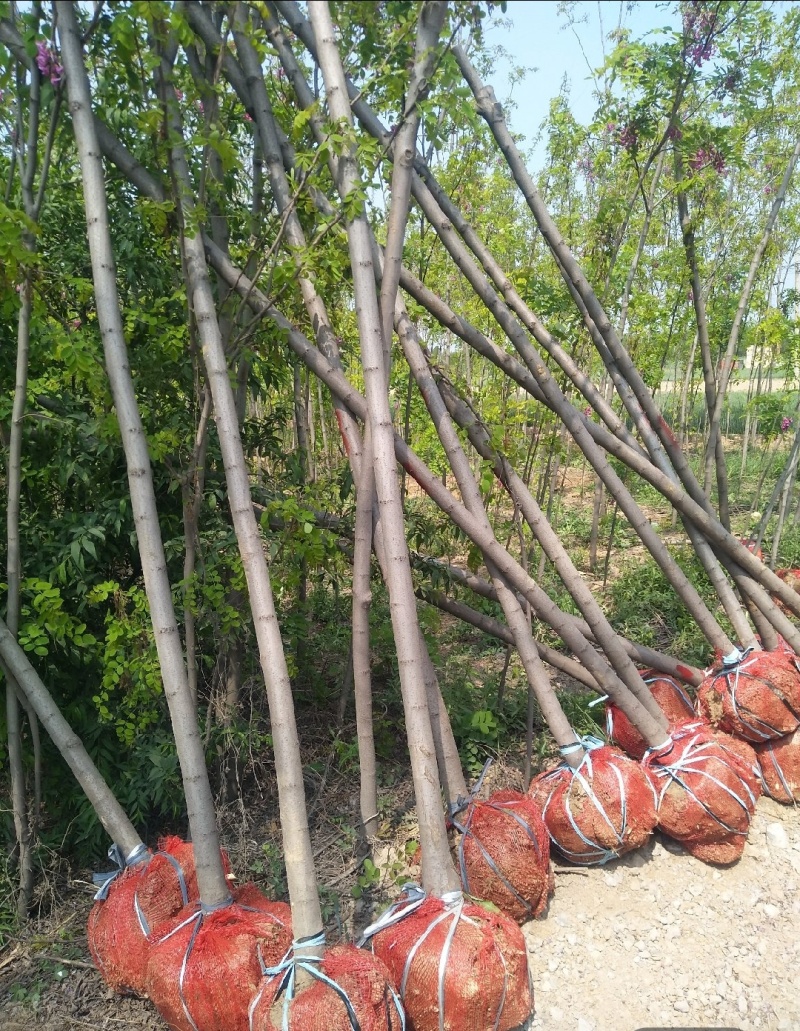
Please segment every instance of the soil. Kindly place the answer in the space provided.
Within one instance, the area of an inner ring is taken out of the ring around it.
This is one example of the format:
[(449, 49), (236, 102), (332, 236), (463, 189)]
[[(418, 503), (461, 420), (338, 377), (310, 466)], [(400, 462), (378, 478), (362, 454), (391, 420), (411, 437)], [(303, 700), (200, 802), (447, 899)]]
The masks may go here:
[[(658, 835), (641, 850), (603, 868), (581, 869), (556, 863), (556, 891), (544, 918), (524, 925), (537, 1000), (529, 1031), (633, 1031), (640, 1028), (700, 1028), (789, 1031), (800, 1028), (800, 823), (796, 809), (761, 799), (742, 860), (727, 869), (715, 869), (688, 856), (677, 844)], [(166, 1027), (148, 1001), (114, 996), (91, 966), (82, 933), (92, 898), (85, 874), (59, 885), (59, 901), (52, 913), (0, 952), (0, 1027), (3, 1031), (162, 1030)], [(315, 846), (322, 868), (332, 941), (338, 931), (355, 934), (394, 892), (398, 876), (406, 871), (415, 829), (408, 816), (383, 829), (384, 842), (373, 853), (384, 878), (355, 902), (348, 893), (359, 864), (357, 843), (344, 850), (338, 819), (320, 819), (315, 828)], [(254, 858), (266, 851), (255, 843), (270, 827), (242, 827), (234, 834), (229, 821), (225, 836), (238, 868), (260, 869)], [(353, 803), (343, 784), (330, 788), (343, 812)], [(326, 802), (321, 812), (336, 812)], [(394, 788), (402, 796), (405, 784)]]

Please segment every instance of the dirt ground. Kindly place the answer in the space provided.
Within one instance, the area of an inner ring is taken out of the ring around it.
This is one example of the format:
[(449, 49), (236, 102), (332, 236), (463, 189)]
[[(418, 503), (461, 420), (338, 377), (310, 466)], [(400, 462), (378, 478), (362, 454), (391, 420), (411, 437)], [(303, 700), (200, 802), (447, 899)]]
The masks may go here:
[[(717, 870), (686, 855), (678, 845), (658, 835), (641, 851), (602, 868), (582, 869), (556, 864), (556, 891), (545, 918), (525, 925), (536, 998), (530, 1031), (634, 1031), (641, 1028), (687, 1028), (792, 1031), (800, 1028), (800, 824), (797, 811), (762, 798), (742, 860), (731, 867)], [(78, 877), (62, 887), (62, 902), (48, 918), (0, 952), (0, 1027), (5, 1031), (81, 1031), (156, 1031), (165, 1027), (150, 1002), (113, 996), (90, 965), (83, 932), (92, 889)], [(347, 933), (357, 931), (389, 894), (386, 882), (397, 876), (396, 858), (414, 829), (408, 820), (393, 828), (393, 841), (375, 854), (377, 864), (391, 875), (356, 904), (348, 895), (358, 861), (343, 854), (332, 823), (319, 822), (315, 836), (320, 861), (327, 871), (325, 898), (332, 924)], [(342, 905), (330, 906), (338, 881)], [(324, 857), (336, 853), (339, 873)], [(228, 835), (235, 858), (237, 842)]]

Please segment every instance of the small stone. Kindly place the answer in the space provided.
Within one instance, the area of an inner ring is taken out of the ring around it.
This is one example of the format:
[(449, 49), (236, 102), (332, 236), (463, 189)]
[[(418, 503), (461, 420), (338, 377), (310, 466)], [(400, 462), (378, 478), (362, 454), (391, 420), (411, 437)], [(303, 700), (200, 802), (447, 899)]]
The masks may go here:
[(557, 1007), (553, 1006), (548, 1009), (548, 1014), (551, 1019), (557, 1024), (561, 1025), (563, 1021), (564, 1017), (563, 1011)]
[(689, 889), (690, 893), (695, 897), (702, 895), (705, 889), (704, 889), (703, 885), (697, 884), (690, 884)]
[(750, 965), (745, 961), (738, 961), (733, 964), (733, 970), (738, 980), (746, 985), (751, 986), (755, 983), (755, 975)]
[(578, 1018), (577, 1027), (577, 1031), (595, 1031), (596, 1027), (595, 1022), (586, 1018), (580, 1017), (582, 1018)]
[(673, 1008), (677, 1011), (683, 1013), (689, 1012), (690, 1007), (688, 1002), (684, 999), (679, 999), (673, 1004)]
[(737, 1001), (737, 1008), (741, 1016), (745, 1016), (748, 1010), (748, 1003), (746, 998), (744, 995), (740, 995)]
[(616, 887), (622, 884), (623, 878), (623, 871), (618, 869), (611, 871), (607, 870), (603, 872), (603, 876), (605, 884), (610, 887)]
[(785, 849), (789, 847), (789, 840), (785, 827), (780, 823), (775, 822), (769, 824), (766, 829), (766, 837), (767, 845), (773, 849)]
[(780, 914), (780, 908), (773, 904), (767, 903), (763, 905), (763, 911), (766, 917), (772, 920), (777, 919)]

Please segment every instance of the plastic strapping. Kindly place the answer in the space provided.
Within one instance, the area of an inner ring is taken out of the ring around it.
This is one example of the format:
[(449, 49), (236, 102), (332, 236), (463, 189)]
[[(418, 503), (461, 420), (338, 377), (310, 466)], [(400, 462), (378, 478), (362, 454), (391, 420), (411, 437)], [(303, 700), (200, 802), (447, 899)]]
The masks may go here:
[(583, 750), (587, 753), (594, 749), (605, 746), (606, 742), (599, 738), (593, 735), (578, 736), (576, 733), (576, 740), (568, 745), (558, 747), (562, 757), (571, 754), (578, 750)]
[[(471, 825), (475, 811), (474, 804), (469, 813), (463, 824), (452, 818), (453, 827), (462, 835), (458, 851), (459, 865), (463, 887), (466, 892), (470, 893), (469, 879), (466, 866), (465, 843), (468, 836), (472, 838), (490, 869), (506, 888), (524, 907), (529, 913), (533, 913), (533, 906), (516, 889), (500, 870), (492, 857), (472, 829)], [(534, 845), (538, 856), (541, 852), (538, 840), (532, 829), (524, 818), (513, 810), (514, 801), (496, 803), (488, 801), (481, 804), (495, 811), (507, 814), (517, 822)]]
[(160, 943), (165, 941), (192, 923), (195, 924), (185, 950), (180, 969), (178, 983), (179, 996), (184, 1013), (194, 1031), (200, 1031), (191, 1014), (184, 993), (184, 984), (188, 963), (198, 934), (202, 926), (205, 916), (233, 904), (232, 896), (213, 904), (197, 903), (197, 910), (160, 939)]
[(116, 868), (110, 872), (94, 873), (92, 877), (93, 883), (99, 886), (98, 890), (94, 896), (95, 901), (106, 900), (111, 885), (124, 871), (127, 867), (137, 865), (149, 858), (149, 850), (142, 842), (134, 848), (127, 858), (124, 857), (119, 846), (115, 843), (110, 846), (107, 853), (110, 861), (114, 863)]
[[(783, 771), (775, 755), (771, 744), (768, 749), (768, 753), (773, 766), (776, 772), (780, 782), (790, 802), (794, 800), (794, 793), (786, 779)], [(775, 797), (769, 789), (766, 779), (762, 776), (762, 782), (766, 791), (771, 797)]]
[[(283, 994), (282, 1031), (289, 1031), (289, 1006), (295, 994), (296, 980), (296, 972), (299, 968), (332, 989), (340, 998), (344, 1004), (352, 1031), (360, 1031), (360, 1025), (354, 1007), (347, 993), (341, 986), (319, 969), (321, 957), (315, 956), (296, 956), (297, 950), (311, 948), (321, 948), (325, 945), (324, 931), (318, 934), (295, 940), (279, 964), (273, 967), (265, 967), (259, 950), (258, 954), (264, 978), (281, 978), (274, 998), (277, 1000)], [(390, 988), (393, 1003), (400, 1019), (400, 1028), (405, 1030), (405, 1014), (396, 993)], [(255, 1010), (266, 986), (263, 986), (251, 1004), (249, 1011), (249, 1024), (252, 1031)]]
[(180, 923), (161, 939), (162, 943), (191, 924), (195, 923), (183, 957), (179, 974), (178, 984), (179, 996), (184, 1013), (190, 1025), (195, 1031), (199, 1030), (189, 1010), (185, 997), (183, 988), (188, 961), (194, 946), (195, 941), (203, 922), (204, 914), (198, 905), (197, 911)]
[(673, 677), (667, 674), (660, 673), (656, 676), (648, 677), (643, 678), (643, 682), (648, 685), (659, 680), (666, 680), (674, 690), (676, 690), (692, 712), (694, 708), (691, 698), (683, 686)]
[[(462, 920), (474, 927), (480, 927), (479, 922), (463, 914), (464, 898), (462, 891), (453, 891), (441, 895), (444, 910), (434, 918), (409, 951), (404, 967), (400, 985), (400, 999), (404, 999), (412, 963), (420, 947), (436, 927), (449, 917), (453, 918), (452, 926), (448, 930), (439, 964), (437, 996), (439, 1012), (439, 1031), (445, 1031), (445, 1016), (444, 993), (448, 958), (458, 922)], [(365, 930), (359, 945), (363, 945), (368, 938), (401, 920), (420, 906), (428, 896), (418, 885), (405, 885), (404, 892), (409, 896), (407, 900), (400, 900), (392, 906), (372, 925)], [(493, 940), (494, 947), (500, 958), (504, 973), (503, 988), (494, 1025), (494, 1031), (499, 1028), (507, 993), (508, 975), (506, 962), (497, 944)]]
[(459, 812), (463, 810), (473, 802), (480, 791), (485, 777), (493, 760), (490, 756), (486, 761), (477, 780), (468, 794), (467, 799), (459, 795), (455, 802), (448, 803), (448, 812), (451, 818)]
[(124, 860), (127, 867), (132, 867), (148, 859), (150, 855), (150, 851), (143, 842), (139, 842)]
[(380, 917), (365, 929), (358, 943), (358, 947), (363, 947), (374, 935), (398, 922), (421, 906), (428, 896), (424, 889), (414, 883), (407, 883), (403, 889), (403, 893), (397, 901), (388, 907)]
[[(184, 872), (181, 865), (175, 856), (165, 851), (159, 851), (155, 855), (166, 858), (175, 869), (178, 879), (182, 900), (182, 907), (188, 905), (189, 900), (187, 887)], [(141, 930), (146, 938), (150, 935), (151, 929), (139, 902), (138, 887), (134, 895), (134, 908)]]
[[(612, 831), (619, 844), (623, 845), (625, 832), (627, 828), (627, 801), (624, 786), (620, 772), (612, 762), (611, 767), (617, 779), (620, 791), (621, 811), (620, 829), (616, 828), (584, 775), (584, 769), (590, 779), (593, 774), (591, 751), (604, 743), (590, 736), (580, 740), (588, 750), (578, 768), (574, 770), (567, 766), (559, 766), (550, 776), (559, 778), (565, 770), (572, 776), (565, 803), (565, 811), (573, 830), (578, 838), (589, 848), (590, 853), (576, 852), (567, 848), (550, 834), (551, 839), (560, 851), (575, 862), (587, 865), (595, 862), (602, 865), (619, 855), (618, 850), (606, 848), (586, 836), (578, 825), (571, 810), (570, 801), (573, 783), (577, 780), (601, 817)], [(555, 784), (546, 801), (542, 811), (546, 822), (546, 815), (557, 786)]]
[[(760, 719), (748, 711), (748, 719), (743, 715), (738, 703), (737, 694), (740, 679), (740, 675), (754, 679), (747, 669), (747, 665), (744, 661), (750, 650), (742, 655), (742, 660), (736, 665), (733, 683), (731, 683), (730, 676), (731, 670), (720, 673), (715, 677), (714, 681), (720, 677), (724, 678), (728, 687), (732, 707), (736, 718), (762, 741), (770, 740), (780, 735), (779, 730), (765, 721)], [(758, 653), (750, 661), (754, 661)], [(771, 685), (768, 690), (772, 690)]]
[(749, 815), (755, 807), (756, 799), (746, 782), (738, 777), (747, 798), (742, 797), (718, 779), (704, 770), (701, 765), (707, 756), (708, 750), (715, 742), (702, 740), (699, 735), (695, 735), (684, 743), (681, 757), (666, 765), (659, 764), (652, 768), (655, 775), (664, 780), (665, 784), (659, 795), (659, 807), (666, 792), (673, 781), (686, 791), (714, 821), (728, 833), (738, 836), (745, 836), (747, 832), (731, 827), (717, 816), (682, 779), (681, 774), (691, 773), (710, 781), (719, 787), (737, 802), (742, 809)]
[(454, 934), (459, 920), (462, 916), (464, 902), (463, 895), (460, 891), (447, 893), (441, 898), (445, 908), (428, 926), (412, 947), (406, 959), (400, 985), (400, 993), (401, 999), (405, 998), (408, 979), (414, 958), (422, 945), (437, 926), (449, 917), (453, 916), (453, 922), (448, 931), (440, 959), (438, 971), (437, 999), (439, 1011), (439, 1031), (444, 1031), (444, 984), (447, 962)]
[(744, 653), (734, 646), (733, 651), (726, 656), (722, 656), (722, 664), (726, 667), (730, 667), (739, 663), (744, 657)]

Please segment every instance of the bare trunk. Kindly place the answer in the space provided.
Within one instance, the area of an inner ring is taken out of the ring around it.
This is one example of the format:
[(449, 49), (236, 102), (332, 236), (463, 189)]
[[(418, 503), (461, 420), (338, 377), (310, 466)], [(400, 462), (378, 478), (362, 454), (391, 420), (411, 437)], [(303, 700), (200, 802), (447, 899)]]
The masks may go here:
[(207, 432), (211, 411), (211, 393), (205, 389), (195, 437), (194, 449), (184, 484), (183, 510), (184, 526), (184, 631), (188, 684), (195, 708), (197, 708), (197, 667), (195, 619), (192, 607), (187, 603), (190, 589), (190, 582), (195, 570), (198, 542), (199, 515), (203, 496), (208, 437)]
[(371, 602), (371, 564), (373, 525), (374, 472), (372, 462), (371, 436), (368, 425), (364, 435), (364, 447), (361, 468), (361, 478), (357, 486), (357, 494), (352, 595), (352, 660), (360, 772), (360, 811), (365, 836), (369, 839), (376, 835), (378, 822), (377, 773), (373, 727), (370, 634), (369, 618)]
[[(398, 298), (396, 326), (409, 366), (427, 406), (454, 473), (464, 503), (468, 510), (482, 522), (487, 534), (492, 534), (479, 489), (445, 407), (444, 402), (426, 363), (414, 331), (402, 304)], [(575, 767), (579, 766), (583, 751), (557, 700), (532, 637), (529, 623), (514, 593), (509, 590), (496, 568), (488, 561), (487, 566), (526, 674), (530, 688), (534, 693), (556, 741), (560, 747), (565, 748), (567, 761)]]
[[(360, 211), (347, 226), (357, 315), (374, 455), (375, 478), (386, 552), (391, 613), (404, 702), (423, 857), (423, 882), (428, 890), (438, 895), (458, 888), (459, 881), (449, 853), (447, 835), (438, 788), (439, 776), (429, 715), (410, 567), (404, 536), (403, 518), (395, 469), (392, 423), (388, 400), (380, 311), (375, 291), (369, 228), (365, 216)], [(308, 8), (332, 118), (353, 124), (328, 4), (321, 0)], [(354, 151), (349, 146), (340, 160), (339, 189), (345, 203), (360, 186)]]
[[(692, 299), (697, 327), (698, 338), (701, 355), (705, 390), (706, 410), (710, 418), (717, 401), (717, 388), (707, 320), (705, 302), (696, 249), (694, 225), (690, 216), (683, 174), (683, 166), (679, 151), (675, 148), (675, 177), (678, 185), (676, 196), (684, 248), (692, 286)], [(716, 433), (708, 441), (706, 449), (704, 487), (707, 498), (711, 499), (711, 481), (715, 465), (716, 469), (720, 520), (726, 528), (730, 526), (727, 489), (727, 474), (720, 436)]]
[(135, 398), (125, 342), (115, 276), (115, 265), (111, 244), (102, 163), (92, 115), (89, 81), (83, 62), (82, 45), (73, 4), (65, 2), (57, 7), (62, 55), (67, 74), (70, 112), (80, 158), (97, 312), (108, 373), (126, 455), (130, 491), (147, 594), (166, 697), (170, 711), (182, 773), (188, 814), (197, 862), (198, 882), (202, 900), (211, 906), (231, 898), (221, 859), (214, 809), (197, 719), (189, 688), (160, 533), (147, 445)]
[[(7, 620), (9, 633), (16, 639), (19, 627), (21, 572), (21, 555), (19, 525), (22, 469), (22, 428), (26, 399), (32, 294), (31, 282), (26, 277), (20, 284), (20, 309), (18, 317), (16, 376), (10, 431), (7, 479)], [(32, 826), (29, 815), (22, 747), (20, 714), (14, 680), (9, 676), (6, 688), (6, 711), (9, 769), (13, 818), (19, 853), (19, 894), (17, 900), (17, 914), (20, 920), (25, 920), (31, 903), (34, 881)]]
[(126, 858), (143, 846), (141, 839), (92, 761), (82, 743), (57, 708), (52, 698), (4, 622), (0, 619), (0, 655), (5, 674), (14, 679), (75, 776), (108, 834), (120, 847)]
[[(323, 929), (306, 810), (301, 759), (291, 687), (262, 543), (252, 504), (246, 463), (240, 435), (236, 408), (200, 235), (184, 236), (188, 281), (188, 294), (195, 318), (213, 404), (233, 524), (245, 572), (269, 706), (288, 887), (292, 908), (294, 934), (297, 939), (317, 936)], [(186, 223), (196, 218), (177, 104), (169, 86), (169, 65), (162, 60), (162, 88), (171, 140), (171, 165), (180, 194), (181, 212)], [(317, 947), (296, 950), (296, 955), (318, 953)]]

